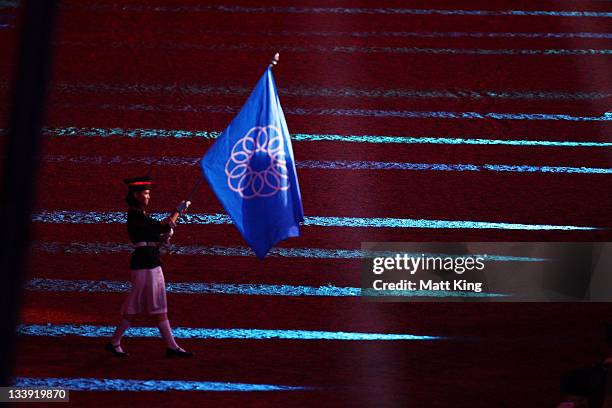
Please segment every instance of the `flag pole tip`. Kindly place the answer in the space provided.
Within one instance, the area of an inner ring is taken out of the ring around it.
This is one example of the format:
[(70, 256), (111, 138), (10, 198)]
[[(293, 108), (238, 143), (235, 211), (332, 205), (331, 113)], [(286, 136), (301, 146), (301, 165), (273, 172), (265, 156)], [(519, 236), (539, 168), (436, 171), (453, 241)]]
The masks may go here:
[(279, 58), (279, 52), (275, 53), (271, 61), (270, 62), (269, 67), (272, 68), (276, 65), (278, 64)]

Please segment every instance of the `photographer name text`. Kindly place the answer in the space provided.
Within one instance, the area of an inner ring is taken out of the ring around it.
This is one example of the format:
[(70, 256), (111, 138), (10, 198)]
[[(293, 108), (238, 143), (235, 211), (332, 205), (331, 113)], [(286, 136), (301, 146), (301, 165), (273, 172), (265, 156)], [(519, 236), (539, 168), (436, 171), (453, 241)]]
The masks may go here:
[(444, 280), (440, 281), (428, 280), (420, 280), (416, 281), (406, 280), (402, 280), (398, 282), (386, 282), (382, 280), (375, 280), (372, 286), (374, 290), (381, 291), (469, 291), (478, 293), (482, 292), (482, 282), (470, 282), (464, 279), (454, 279), (452, 280)]

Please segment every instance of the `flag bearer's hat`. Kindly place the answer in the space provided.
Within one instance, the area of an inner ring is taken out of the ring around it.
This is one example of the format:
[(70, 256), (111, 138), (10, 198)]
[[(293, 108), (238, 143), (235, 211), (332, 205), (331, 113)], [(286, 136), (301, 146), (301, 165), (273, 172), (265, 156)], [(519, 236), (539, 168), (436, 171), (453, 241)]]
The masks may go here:
[(128, 187), (129, 192), (135, 192), (147, 190), (151, 189), (152, 181), (151, 176), (141, 176), (139, 177), (127, 178), (123, 180)]

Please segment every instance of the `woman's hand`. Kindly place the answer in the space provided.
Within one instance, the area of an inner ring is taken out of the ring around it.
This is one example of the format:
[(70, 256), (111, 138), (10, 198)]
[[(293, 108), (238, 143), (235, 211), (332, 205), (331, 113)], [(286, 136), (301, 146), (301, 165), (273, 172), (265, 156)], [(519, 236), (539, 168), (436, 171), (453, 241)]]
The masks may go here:
[(190, 201), (182, 200), (176, 207), (176, 211), (181, 215), (187, 210), (191, 203)]
[(190, 205), (191, 203), (190, 201), (182, 200), (176, 207), (173, 213), (168, 216), (167, 218), (162, 221), (162, 223), (166, 224), (170, 224), (173, 229), (176, 225), (176, 224), (178, 217), (183, 215), (183, 214), (187, 209)]

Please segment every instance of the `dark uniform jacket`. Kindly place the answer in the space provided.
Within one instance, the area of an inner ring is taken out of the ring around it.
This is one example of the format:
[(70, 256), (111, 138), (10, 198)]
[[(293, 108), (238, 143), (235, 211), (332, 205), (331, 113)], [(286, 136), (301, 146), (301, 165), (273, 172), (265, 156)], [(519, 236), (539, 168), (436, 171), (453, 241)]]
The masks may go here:
[[(170, 224), (164, 224), (147, 215), (143, 210), (133, 207), (129, 208), (127, 220), (127, 228), (130, 239), (133, 243), (140, 242), (155, 242), (159, 243), (161, 239), (160, 235), (169, 233), (171, 229)], [(131, 256), (130, 269), (150, 269), (161, 265), (159, 246), (143, 246), (135, 249)]]

